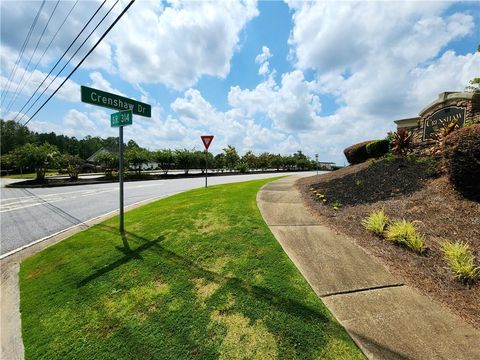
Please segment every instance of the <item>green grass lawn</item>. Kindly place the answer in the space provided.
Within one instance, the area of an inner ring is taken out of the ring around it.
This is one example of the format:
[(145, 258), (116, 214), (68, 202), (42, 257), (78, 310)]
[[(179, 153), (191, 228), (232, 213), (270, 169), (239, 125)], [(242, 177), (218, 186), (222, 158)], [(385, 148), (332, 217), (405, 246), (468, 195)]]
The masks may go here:
[[(33, 179), (36, 177), (36, 173), (27, 173), (25, 174), (16, 174), (5, 176), (4, 175), (5, 178), (16, 179)], [(45, 175), (46, 177), (51, 176), (56, 176), (60, 174), (56, 171), (47, 171)]]
[(126, 236), (130, 249), (126, 251), (117, 230), (118, 218), (112, 219), (73, 236), (22, 262), (20, 274), (22, 331), (27, 359), (264, 359), (341, 359), (364, 358), (361, 352), (315, 294), (279, 245), (265, 224), (256, 205), (256, 193), (268, 179), (194, 190), (164, 199), (126, 213)]

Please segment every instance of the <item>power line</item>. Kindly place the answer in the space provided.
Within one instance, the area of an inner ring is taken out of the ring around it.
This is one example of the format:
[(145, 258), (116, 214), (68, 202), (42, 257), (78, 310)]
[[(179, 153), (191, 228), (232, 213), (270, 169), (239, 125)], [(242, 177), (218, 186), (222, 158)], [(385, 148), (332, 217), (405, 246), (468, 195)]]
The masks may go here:
[(33, 94), (30, 97), (27, 101), (18, 112), (15, 116), (14, 121), (33, 98), (37, 93), (44, 83), (49, 77), (56, 67), (65, 56), (70, 49), (86, 28), (94, 18), (100, 10), (103, 7), (107, 0), (104, 0), (81, 30), (62, 55), (57, 61), (53, 67), (42, 81), (37, 87)]
[(111, 30), (127, 11), (130, 7), (136, 0), (131, 0), (125, 8), (99, 39), (95, 44), (76, 66), (69, 74), (65, 79), (49, 97), (32, 116), (28, 119), (24, 125), (25, 127), (35, 116), (48, 102), (58, 91), (66, 82), (81, 65), (85, 60), (95, 49), (99, 44)]
[(78, 52), (88, 40), (91, 36), (102, 23), (117, 4), (120, 0), (116, 0), (116, 1), (108, 11), (102, 18), (99, 22), (83, 41), (77, 49), (59, 71), (37, 98), (30, 106), (22, 116), (19, 120), (20, 122), (23, 118), (32, 108), (40, 99), (58, 77), (66, 67), (72, 60)]
[[(43, 52), (43, 53), (37, 62), (34, 68), (20, 90), (19, 93), (23, 93), (22, 92), (25, 87), (29, 82), (34, 73), (43, 59), (46, 53), (55, 39), (72, 12), (80, 0), (76, 0), (74, 4), (71, 8), (58, 29)], [(14, 117), (16, 118), (18, 114), (19, 113)]]
[(39, 15), (41, 12), (46, 1), (47, 0), (43, 0), (43, 1), (37, 13), (26, 37), (22, 45), (21, 49), (17, 58), (15, 62), (14, 67), (10, 73), (9, 78), (8, 76), (7, 86), (2, 95), (2, 96), (5, 95), (4, 101), (6, 98), (6, 96), (9, 90), (11, 82), (14, 79), (16, 72), (17, 67), (20, 61), (23, 56), (23, 54), (28, 43), (34, 28), (37, 22)]
[(22, 83), (25, 76), (25, 74), (28, 70), (30, 66), (32, 60), (35, 54), (48, 26), (57, 8), (60, 1), (61, 0), (57, 0), (57, 1), (49, 18), (43, 29), (41, 34), (36, 44), (33, 52), (30, 57), (27, 65), (24, 70), (20, 80), (17, 86), (9, 104), (7, 107), (6, 114), (10, 110), (12, 106), (15, 102), (20, 92), (18, 91), (20, 86)]

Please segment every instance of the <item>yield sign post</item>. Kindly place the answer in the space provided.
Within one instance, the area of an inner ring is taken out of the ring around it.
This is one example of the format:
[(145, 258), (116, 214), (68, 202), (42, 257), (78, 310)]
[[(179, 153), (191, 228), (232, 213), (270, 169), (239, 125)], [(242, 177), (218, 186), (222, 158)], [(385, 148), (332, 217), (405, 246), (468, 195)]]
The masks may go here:
[(201, 137), (202, 141), (205, 147), (205, 187), (208, 187), (208, 165), (207, 161), (208, 157), (208, 149), (213, 140), (214, 136), (212, 135), (204, 135), (202, 136)]

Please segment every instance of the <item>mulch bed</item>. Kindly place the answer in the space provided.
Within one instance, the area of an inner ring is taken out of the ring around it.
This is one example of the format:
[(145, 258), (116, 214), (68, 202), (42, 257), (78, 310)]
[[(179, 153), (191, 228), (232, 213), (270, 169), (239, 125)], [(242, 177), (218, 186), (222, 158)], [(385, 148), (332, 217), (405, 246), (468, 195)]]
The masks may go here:
[[(447, 267), (440, 250), (441, 243), (446, 239), (469, 243), (480, 266), (480, 203), (465, 199), (452, 189), (446, 176), (442, 176), (433, 162), (428, 161), (420, 162), (413, 160), (397, 160), (369, 162), (349, 167), (327, 174), (301, 179), (297, 184), (301, 191), (305, 202), (316, 216), (333, 228), (349, 236), (369, 253), (376, 257), (393, 273), (403, 278), (405, 283), (417, 289), (422, 293), (443, 304), (476, 328), (480, 328), (480, 281), (469, 288), (456, 279)], [(404, 219), (416, 222), (417, 227), (425, 236), (428, 249), (425, 256), (419, 256), (404, 248), (393, 244), (374, 235), (363, 228), (361, 221), (373, 211), (383, 208), (391, 220)], [(328, 201), (326, 205), (316, 198), (309, 189), (312, 187), (322, 193)], [(331, 205), (335, 201), (343, 206), (336, 212)]]

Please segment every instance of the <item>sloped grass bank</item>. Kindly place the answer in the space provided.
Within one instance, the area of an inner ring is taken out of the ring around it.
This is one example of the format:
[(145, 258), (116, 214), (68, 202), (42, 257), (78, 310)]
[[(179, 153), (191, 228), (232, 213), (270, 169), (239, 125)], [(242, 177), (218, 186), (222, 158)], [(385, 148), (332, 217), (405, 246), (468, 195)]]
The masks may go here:
[(187, 359), (191, 358), (208, 359), (296, 359), (338, 359), (363, 358), (362, 354), (314, 293), (283, 251), (265, 224), (256, 206), (256, 193), (263, 184), (272, 180), (261, 180), (196, 190), (170, 197), (126, 213), (126, 239), (131, 250), (126, 250), (116, 229), (118, 220), (114, 218), (76, 235), (24, 261), (20, 272), (22, 331), (27, 359)]

